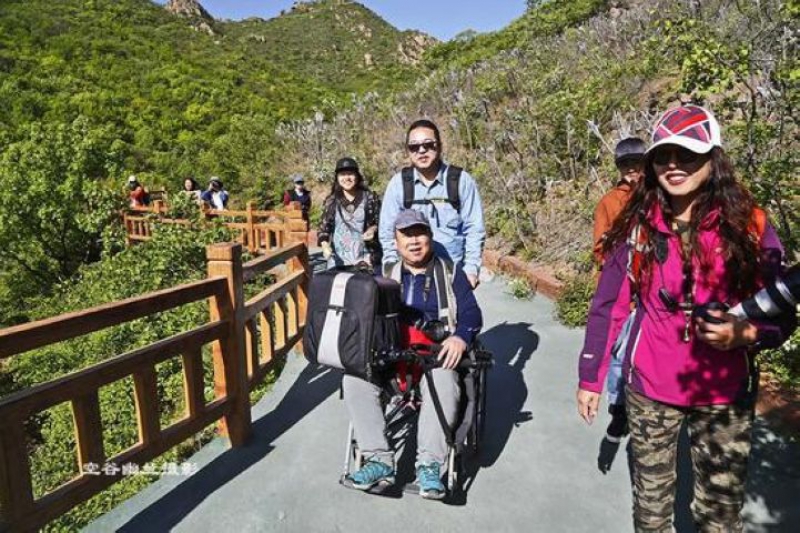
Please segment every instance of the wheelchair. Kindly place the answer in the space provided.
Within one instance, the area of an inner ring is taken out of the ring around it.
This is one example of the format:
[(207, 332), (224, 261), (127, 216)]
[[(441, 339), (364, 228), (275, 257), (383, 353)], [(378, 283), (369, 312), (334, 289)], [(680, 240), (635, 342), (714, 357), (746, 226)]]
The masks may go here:
[[(467, 351), (456, 369), (460, 376), (461, 399), (458, 416), (454, 428), (448, 427), (441, 412), (437, 412), (438, 418), (446, 437), (449, 449), (446, 468), (447, 472), (446, 488), (448, 497), (452, 498), (463, 491), (468, 472), (467, 460), (476, 460), (480, 451), (486, 420), (487, 373), (493, 364), (492, 355), (477, 340)], [(373, 364), (374, 373), (385, 376), (381, 398), (385, 422), (384, 432), (391, 447), (397, 453), (398, 448), (404, 448), (404, 456), (408, 453), (409, 438), (416, 435), (416, 422), (421, 402), (420, 384), (428, 372), (441, 365), (435, 356), (438, 351), (438, 345), (413, 344), (408, 349), (381, 352)], [(355, 437), (352, 421), (349, 425), (342, 472), (339, 481), (344, 487), (353, 488), (349, 476), (362, 467), (363, 458)], [(420, 364), (423, 373), (418, 383), (410, 384), (403, 392), (397, 385), (397, 377), (394, 373), (395, 364), (402, 361)], [(390, 487), (377, 485), (364, 492), (385, 496)], [(403, 492), (416, 493), (420, 490), (413, 482), (402, 486)], [(437, 395), (433, 391), (431, 400)]]

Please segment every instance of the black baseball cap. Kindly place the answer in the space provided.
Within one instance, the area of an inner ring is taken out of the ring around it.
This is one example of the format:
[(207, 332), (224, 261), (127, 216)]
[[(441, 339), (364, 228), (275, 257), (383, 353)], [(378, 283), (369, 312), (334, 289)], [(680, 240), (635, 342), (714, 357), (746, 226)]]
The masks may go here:
[(620, 140), (615, 147), (615, 165), (619, 166), (623, 162), (627, 160), (643, 160), (644, 158), (647, 147), (645, 142), (641, 139), (637, 137), (630, 137)]
[(338, 160), (335, 167), (335, 174), (345, 170), (351, 170), (355, 172), (360, 175), (359, 167), (357, 163), (353, 158), (349, 157), (345, 157)]

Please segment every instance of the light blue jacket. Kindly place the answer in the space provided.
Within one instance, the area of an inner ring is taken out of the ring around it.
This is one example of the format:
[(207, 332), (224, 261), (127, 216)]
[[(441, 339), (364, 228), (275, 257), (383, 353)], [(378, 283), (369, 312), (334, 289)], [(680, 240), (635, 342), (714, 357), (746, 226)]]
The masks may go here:
[[(465, 274), (478, 275), (482, 262), (482, 253), (486, 235), (481, 201), (475, 180), (464, 170), (459, 181), (460, 215), (447, 200), (447, 193), (445, 180), (447, 164), (443, 163), (436, 178), (429, 188), (422, 183), (418, 170), (414, 169), (414, 200), (434, 199), (432, 204), (412, 205), (413, 209), (421, 210), (427, 214), (433, 231), (434, 247), (436, 253), (443, 257), (449, 257), (455, 264), (462, 264)], [(391, 179), (385, 192), (380, 216), (379, 237), (384, 251), (383, 264), (395, 263), (399, 260), (394, 240), (394, 223), (398, 214), (403, 208), (403, 189), (401, 173), (397, 173)]]

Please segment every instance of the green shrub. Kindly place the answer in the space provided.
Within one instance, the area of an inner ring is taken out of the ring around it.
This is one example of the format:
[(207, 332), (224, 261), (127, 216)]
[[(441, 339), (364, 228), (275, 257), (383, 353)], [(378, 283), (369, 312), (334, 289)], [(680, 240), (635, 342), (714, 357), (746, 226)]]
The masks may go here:
[(759, 356), (759, 361), (762, 369), (767, 371), (775, 377), (782, 384), (800, 393), (800, 329), (797, 329), (794, 333), (784, 345), (779, 348), (762, 352)]
[(516, 277), (508, 280), (508, 292), (516, 299), (525, 300), (529, 299), (534, 295), (534, 291), (526, 279), (520, 277)]
[(595, 290), (595, 281), (593, 276), (588, 273), (584, 273), (575, 276), (569, 279), (565, 284), (563, 292), (556, 302), (556, 316), (562, 323), (570, 327), (578, 327), (585, 326), (587, 318), (590, 302)]

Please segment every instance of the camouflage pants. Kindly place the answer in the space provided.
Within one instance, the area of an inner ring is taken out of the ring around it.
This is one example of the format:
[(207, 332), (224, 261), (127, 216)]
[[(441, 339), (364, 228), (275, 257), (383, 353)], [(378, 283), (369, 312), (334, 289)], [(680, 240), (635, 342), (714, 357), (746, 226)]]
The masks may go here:
[(692, 504), (693, 518), (699, 532), (727, 533), (744, 531), (740, 514), (743, 504), (753, 416), (753, 408), (734, 404), (691, 407), (678, 407), (660, 403), (628, 390), (626, 399), (633, 459), (633, 516), (636, 533), (653, 532), (673, 532), (673, 511), (676, 487), (676, 463), (678, 436), (682, 422), (687, 420), (694, 477), (694, 500)]

